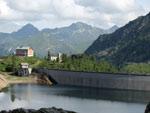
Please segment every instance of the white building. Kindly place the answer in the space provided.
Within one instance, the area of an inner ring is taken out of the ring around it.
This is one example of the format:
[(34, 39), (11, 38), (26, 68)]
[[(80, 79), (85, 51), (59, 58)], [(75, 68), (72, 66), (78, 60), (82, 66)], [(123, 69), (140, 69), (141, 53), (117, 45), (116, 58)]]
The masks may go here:
[(56, 61), (58, 58), (60, 63), (61, 61), (62, 63), (62, 54), (60, 53), (56, 54), (49, 54), (48, 56), (48, 60), (51, 61)]

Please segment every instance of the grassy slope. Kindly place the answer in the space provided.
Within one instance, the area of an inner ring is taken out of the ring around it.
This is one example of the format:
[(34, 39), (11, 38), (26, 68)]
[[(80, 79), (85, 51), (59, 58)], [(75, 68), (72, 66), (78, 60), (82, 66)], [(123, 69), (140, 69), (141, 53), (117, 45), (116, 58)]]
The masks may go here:
[(88, 41), (86, 42), (81, 43), (77, 44), (74, 44), (70, 45), (72, 49), (73, 49), (78, 53), (82, 53), (94, 42), (92, 41)]

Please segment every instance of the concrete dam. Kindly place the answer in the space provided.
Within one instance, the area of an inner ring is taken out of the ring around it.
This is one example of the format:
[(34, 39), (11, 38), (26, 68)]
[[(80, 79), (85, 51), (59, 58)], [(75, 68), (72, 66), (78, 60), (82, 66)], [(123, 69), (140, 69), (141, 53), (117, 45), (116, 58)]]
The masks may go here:
[(106, 88), (117, 89), (132, 90), (149, 91), (150, 91), (150, 76), (146, 75), (129, 74), (119, 73), (100, 72), (84, 71), (65, 70), (59, 69), (53, 69), (44, 68), (40, 69), (37, 69), (38, 73), (46, 75), (52, 80), (56, 83), (62, 85), (67, 85), (84, 86), (91, 87)]

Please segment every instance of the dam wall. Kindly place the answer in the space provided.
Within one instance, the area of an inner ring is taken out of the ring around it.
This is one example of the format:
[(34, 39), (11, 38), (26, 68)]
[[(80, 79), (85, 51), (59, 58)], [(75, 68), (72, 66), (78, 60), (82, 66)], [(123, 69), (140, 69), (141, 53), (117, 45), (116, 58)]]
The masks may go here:
[(39, 73), (47, 75), (48, 77), (52, 79), (57, 83), (63, 85), (70, 85), (81, 86), (94, 87), (105, 88), (118, 89), (133, 90), (137, 90), (150, 91), (150, 76), (146, 75), (127, 74), (121, 73), (113, 73), (99, 72), (81, 71), (65, 70), (55, 69), (41, 68), (43, 69), (38, 69), (38, 71)]

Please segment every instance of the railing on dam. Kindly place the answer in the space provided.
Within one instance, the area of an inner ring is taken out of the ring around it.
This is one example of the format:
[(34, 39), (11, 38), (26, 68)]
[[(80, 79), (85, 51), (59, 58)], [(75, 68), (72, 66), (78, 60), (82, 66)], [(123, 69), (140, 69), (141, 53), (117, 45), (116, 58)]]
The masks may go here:
[(34, 68), (34, 72), (36, 70), (37, 73), (38, 71), (39, 70), (45, 70), (43, 69), (52, 70), (65, 71), (76, 72), (80, 72), (89, 73), (93, 73), (106, 74), (120, 75), (126, 75), (130, 76), (128, 75), (133, 76), (150, 76), (150, 72), (149, 74), (137, 73), (133, 73), (135, 72), (131, 73), (119, 72), (107, 72), (99, 71), (95, 71), (81, 70), (72, 70), (57, 68), (49, 68), (45, 67), (44, 68), (40, 68), (36, 69), (38, 68)]

